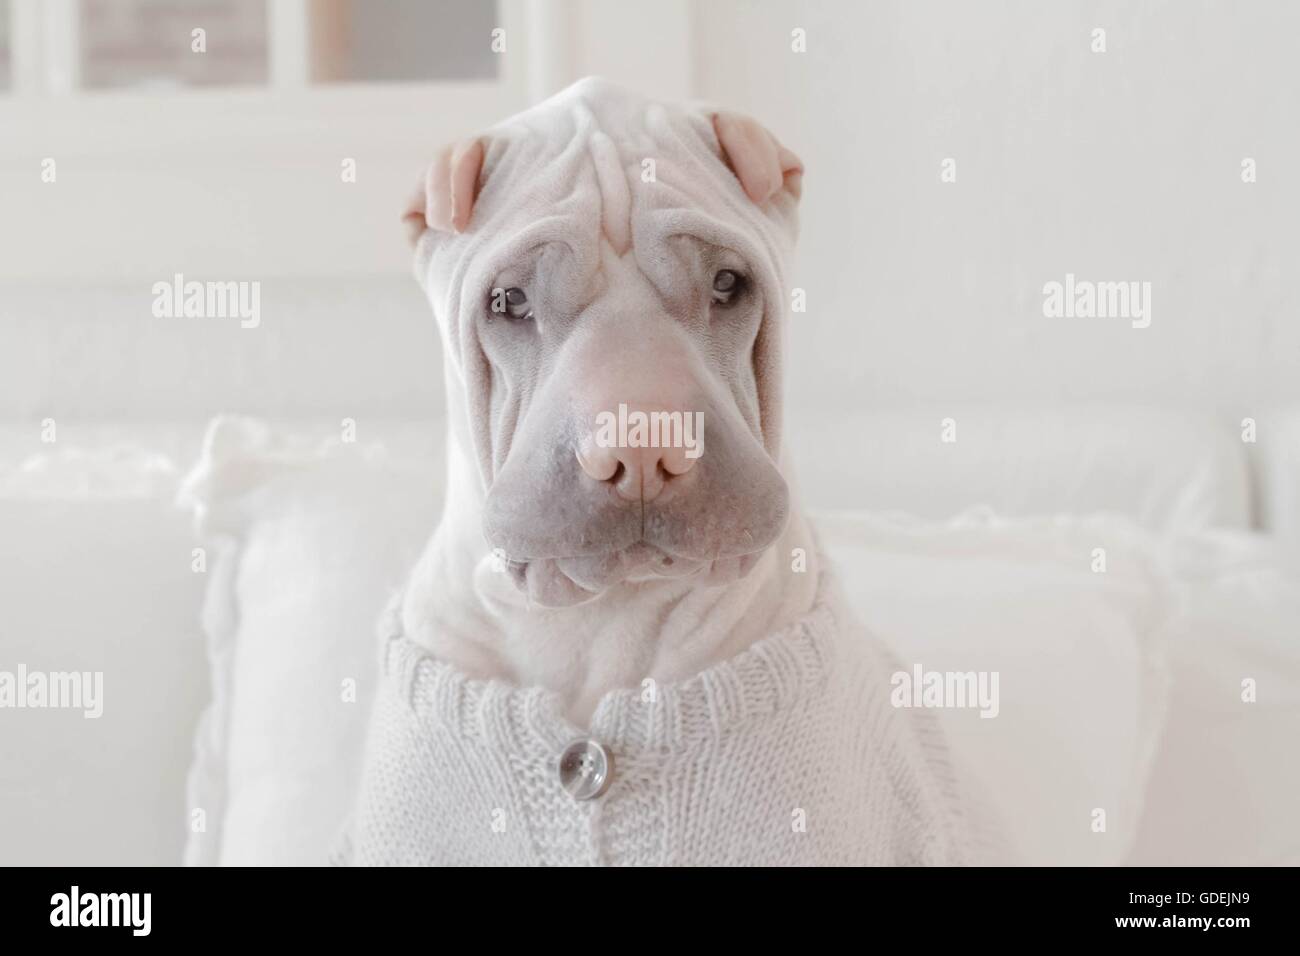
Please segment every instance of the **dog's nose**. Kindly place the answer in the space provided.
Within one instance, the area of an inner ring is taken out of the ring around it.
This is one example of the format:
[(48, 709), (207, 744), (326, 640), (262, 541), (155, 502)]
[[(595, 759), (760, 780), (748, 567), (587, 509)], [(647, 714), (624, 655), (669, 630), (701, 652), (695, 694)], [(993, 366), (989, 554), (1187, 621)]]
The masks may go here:
[(669, 481), (690, 471), (696, 460), (686, 454), (686, 449), (677, 447), (603, 447), (588, 441), (577, 453), (578, 460), (584, 472), (596, 481), (612, 483), (618, 495), (629, 502), (650, 502), (660, 495)]

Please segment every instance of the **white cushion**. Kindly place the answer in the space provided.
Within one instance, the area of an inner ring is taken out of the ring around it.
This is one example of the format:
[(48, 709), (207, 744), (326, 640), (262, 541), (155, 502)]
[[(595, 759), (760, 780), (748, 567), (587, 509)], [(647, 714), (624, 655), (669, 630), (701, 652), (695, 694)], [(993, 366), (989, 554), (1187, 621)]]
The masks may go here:
[[(899, 411), (848, 409), (830, 415), (799, 407), (788, 412), (786, 435), (806, 503), (812, 508), (903, 512), (941, 520), (982, 505), (1001, 515), (1043, 516), (1108, 512), (1124, 515), (1151, 530), (1170, 531), (1211, 527), (1250, 528), (1252, 517), (1249, 464), (1239, 435), (1225, 424), (1168, 411), (1133, 408), (1028, 408), (1021, 406), (953, 406)], [(952, 419), (954, 441), (944, 441), (944, 419)]]
[(1300, 565), (1293, 554), (1257, 535), (1224, 533), (1186, 538), (1175, 543), (1171, 556), (1189, 590), (1188, 603), (1168, 648), (1172, 686), (1166, 730), (1155, 758), (1145, 813), (1131, 861), (1135, 865), (1300, 865), (1300, 816), (1296, 812), (1300, 781)]
[(192, 569), (193, 536), (168, 499), (99, 496), (57, 499), (50, 495), (42, 500), (0, 498), (0, 671), (24, 664), (30, 672), (74, 671), (102, 673), (102, 715), (86, 720), (81, 710), (0, 710), (0, 861), (10, 866), (174, 866), (185, 838), (184, 777), (190, 762), (194, 722), (207, 699), (207, 669), (197, 611), (207, 579)]
[(192, 833), (185, 853), (188, 864), (319, 864), (350, 802), (375, 675), (375, 622), (386, 597), (403, 583), (408, 568), (437, 519), (442, 474), (431, 458), (404, 464), (376, 442), (349, 444), (288, 436), (251, 420), (224, 418), (210, 426), (202, 457), (181, 494), (198, 515), (200, 531), (221, 550), (205, 608), (215, 699), (200, 728), (190, 783), (189, 806), (206, 811), (207, 831)]
[[(1177, 597), (1153, 542), (1130, 522), (1110, 516), (1073, 520), (1003, 520), (975, 511), (948, 522), (846, 513), (823, 514), (816, 520), (823, 544), (861, 621), (891, 645), (905, 671), (995, 672), (999, 681), (997, 716), (986, 719), (973, 709), (938, 711), (953, 748), (1003, 818), (1011, 861), (1039, 865), (1115, 865), (1123, 861), (1138, 832), (1151, 757), (1163, 723), (1167, 683), (1162, 666), (1164, 633)], [(1094, 830), (1094, 811), (1104, 811), (1105, 832)]]

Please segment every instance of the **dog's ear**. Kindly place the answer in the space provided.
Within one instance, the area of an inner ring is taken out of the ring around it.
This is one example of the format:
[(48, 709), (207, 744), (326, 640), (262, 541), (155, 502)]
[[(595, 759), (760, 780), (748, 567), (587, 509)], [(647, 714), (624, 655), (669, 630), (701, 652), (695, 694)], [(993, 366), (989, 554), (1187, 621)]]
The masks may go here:
[(426, 228), (461, 233), (468, 227), (479, 188), (479, 179), (486, 150), (481, 138), (461, 141), (443, 148), (427, 170), (420, 184), (412, 195), (403, 213), (403, 221), (407, 225), (410, 242), (414, 245)]
[(762, 125), (748, 116), (727, 112), (717, 112), (712, 115), (712, 124), (725, 160), (739, 180), (747, 195), (757, 204), (762, 204), (785, 189), (796, 199), (801, 196), (803, 164), (795, 154), (786, 148)]

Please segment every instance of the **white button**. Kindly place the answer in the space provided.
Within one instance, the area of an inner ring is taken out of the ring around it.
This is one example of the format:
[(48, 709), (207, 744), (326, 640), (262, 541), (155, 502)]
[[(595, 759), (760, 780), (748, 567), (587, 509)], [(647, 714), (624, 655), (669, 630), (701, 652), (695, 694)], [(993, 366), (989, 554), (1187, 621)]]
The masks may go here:
[(559, 778), (562, 786), (575, 800), (584, 801), (601, 796), (607, 789), (612, 779), (613, 767), (613, 756), (599, 743), (590, 739), (580, 739), (569, 744), (561, 754), (558, 765)]

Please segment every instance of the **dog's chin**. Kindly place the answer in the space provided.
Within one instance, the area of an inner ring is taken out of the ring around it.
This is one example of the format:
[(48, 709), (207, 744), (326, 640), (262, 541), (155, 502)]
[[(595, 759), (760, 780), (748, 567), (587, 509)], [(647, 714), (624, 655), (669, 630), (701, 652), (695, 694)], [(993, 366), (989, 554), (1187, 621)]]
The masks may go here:
[(546, 558), (510, 563), (509, 570), (513, 583), (534, 604), (544, 607), (559, 608), (576, 606), (595, 600), (612, 588), (623, 583), (640, 584), (669, 579), (696, 578), (701, 585), (711, 587), (722, 586), (744, 578), (757, 563), (763, 552), (759, 551), (710, 559), (699, 559), (676, 556), (658, 547), (643, 542), (608, 554), (580, 557)]

